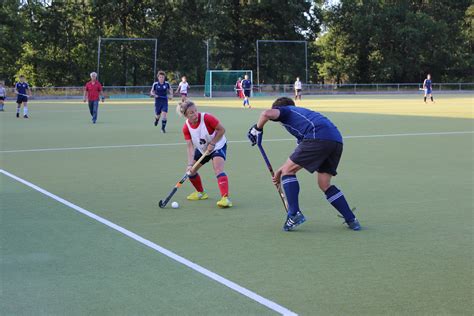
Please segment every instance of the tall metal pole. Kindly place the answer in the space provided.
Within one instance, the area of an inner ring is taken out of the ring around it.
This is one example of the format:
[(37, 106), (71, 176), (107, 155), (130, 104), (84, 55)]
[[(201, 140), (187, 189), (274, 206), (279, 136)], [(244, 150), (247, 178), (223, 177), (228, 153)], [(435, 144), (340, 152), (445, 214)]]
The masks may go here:
[(209, 39), (208, 39), (205, 41), (206, 45), (206, 70), (209, 70)]
[(307, 41), (303, 42), (305, 43), (305, 64), (306, 78), (306, 82), (304, 83), (308, 84), (308, 64), (307, 47)]
[(98, 51), (97, 68), (97, 77), (100, 78), (99, 76), (100, 70), (100, 61), (101, 45), (101, 38), (99, 35), (98, 42)]
[(153, 83), (155, 79), (154, 79), (157, 73), (156, 65), (157, 57), (157, 39), (155, 39), (155, 44), (154, 61), (154, 71), (152, 81)]
[(259, 69), (259, 40), (256, 41), (257, 55), (257, 85), (260, 86)]

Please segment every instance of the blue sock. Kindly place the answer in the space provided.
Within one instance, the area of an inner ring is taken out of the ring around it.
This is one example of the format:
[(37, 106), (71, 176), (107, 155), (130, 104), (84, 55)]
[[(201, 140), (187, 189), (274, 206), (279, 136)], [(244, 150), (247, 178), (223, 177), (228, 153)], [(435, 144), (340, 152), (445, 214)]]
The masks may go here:
[(164, 118), (162, 121), (162, 128), (165, 129), (167, 122), (166, 118), (165, 120)]
[(288, 215), (293, 216), (300, 211), (298, 197), (300, 188), (299, 183), (295, 175), (284, 175), (281, 181), (286, 197), (288, 204)]
[(352, 221), (355, 217), (355, 216), (351, 210), (344, 196), (343, 192), (339, 190), (336, 186), (332, 185), (326, 190), (325, 194), (328, 201), (333, 207), (337, 209), (339, 213), (343, 216), (346, 221)]

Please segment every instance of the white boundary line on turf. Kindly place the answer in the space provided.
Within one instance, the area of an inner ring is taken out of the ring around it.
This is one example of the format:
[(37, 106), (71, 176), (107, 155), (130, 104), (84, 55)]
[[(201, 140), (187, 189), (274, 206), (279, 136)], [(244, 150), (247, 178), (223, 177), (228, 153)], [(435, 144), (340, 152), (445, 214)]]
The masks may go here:
[(215, 281), (268, 308), (282, 315), (296, 316), (297, 314), (286, 308), (247, 289), (211, 271), (193, 262), (134, 233), (108, 220), (78, 206), (42, 188), (2, 169), (0, 169), (0, 173), (1, 173), (37, 191), (83, 214), (125, 235), (130, 238), (135, 240), (142, 244), (147, 246), (168, 257)]
[[(128, 148), (145, 147), (149, 147), (172, 146), (185, 145), (185, 143), (182, 142), (178, 143), (137, 144), (119, 145), (92, 146), (78, 147), (72, 147), (44, 148), (30, 149), (4, 150), (0, 151), (0, 153), (11, 153), (34, 152), (62, 151), (77, 150), (104, 149)], [(474, 134), (474, 131), (455, 131), (451, 132), (437, 132), (415, 133), (384, 134), (366, 135), (361, 135), (345, 136), (344, 139), (376, 138), (393, 137), (420, 136), (436, 136), (449, 135), (470, 134)], [(283, 138), (281, 139), (264, 139), (264, 142), (295, 141), (295, 138)], [(233, 141), (228, 141), (228, 143), (243, 143), (250, 142), (247, 140), (237, 140)]]

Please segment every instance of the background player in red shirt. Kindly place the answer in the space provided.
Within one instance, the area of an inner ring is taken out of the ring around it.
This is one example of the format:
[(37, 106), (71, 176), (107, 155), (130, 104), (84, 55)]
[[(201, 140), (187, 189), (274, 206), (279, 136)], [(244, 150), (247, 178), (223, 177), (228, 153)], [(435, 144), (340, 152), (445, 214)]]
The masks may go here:
[(217, 206), (223, 208), (232, 207), (232, 203), (229, 197), (228, 182), (228, 178), (224, 171), (227, 143), (225, 136), (225, 129), (217, 118), (208, 113), (202, 113), (198, 112), (196, 105), (190, 100), (178, 104), (177, 111), (180, 116), (185, 116), (187, 120), (184, 125), (182, 130), (187, 144), (187, 153), (188, 163), (187, 172), (189, 172), (194, 163), (207, 151), (211, 153), (205, 158), (202, 161), (189, 177), (196, 191), (187, 197), (188, 200), (203, 200), (209, 198), (203, 187), (201, 179), (197, 172), (200, 167), (211, 160), (217, 178), (218, 184), (221, 194), (221, 199), (217, 202)]
[(88, 101), (89, 108), (92, 119), (92, 123), (95, 124), (97, 120), (99, 100), (100, 97), (104, 103), (104, 98), (102, 86), (98, 80), (97, 82), (97, 73), (93, 72), (90, 75), (91, 81), (87, 82), (84, 88), (84, 102)]

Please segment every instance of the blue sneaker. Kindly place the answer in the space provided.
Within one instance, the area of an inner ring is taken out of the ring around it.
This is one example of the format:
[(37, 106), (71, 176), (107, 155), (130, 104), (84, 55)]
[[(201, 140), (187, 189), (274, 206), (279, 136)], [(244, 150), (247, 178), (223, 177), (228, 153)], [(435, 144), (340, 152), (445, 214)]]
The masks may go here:
[(357, 219), (358, 218), (354, 218), (352, 221), (348, 221), (344, 222), (348, 225), (348, 228), (353, 230), (355, 231), (359, 231), (361, 228), (361, 226)]
[(285, 222), (283, 228), (284, 231), (290, 231), (306, 221), (306, 219), (302, 213), (301, 212), (297, 212), (294, 216), (287, 216), (287, 220)]

